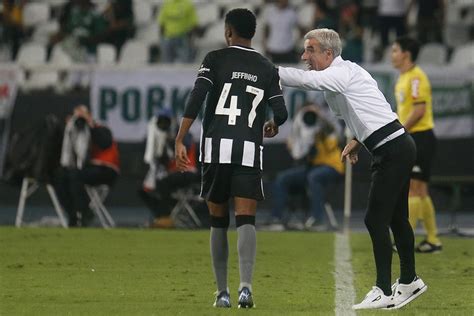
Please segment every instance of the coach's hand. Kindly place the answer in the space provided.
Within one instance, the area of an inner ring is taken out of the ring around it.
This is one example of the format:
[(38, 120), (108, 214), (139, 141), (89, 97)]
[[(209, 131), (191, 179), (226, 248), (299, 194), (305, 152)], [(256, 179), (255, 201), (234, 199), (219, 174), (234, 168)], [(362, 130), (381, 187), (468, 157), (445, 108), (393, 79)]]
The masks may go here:
[(269, 120), (271, 121), (267, 121), (264, 126), (264, 137), (271, 138), (277, 135), (279, 130), (278, 125), (277, 126), (273, 120)]
[(345, 147), (341, 155), (341, 161), (344, 162), (346, 158), (347, 159), (348, 159), (350, 163), (354, 165), (358, 160), (358, 153), (360, 149), (361, 145), (357, 140), (351, 140)]
[(189, 168), (190, 161), (187, 155), (187, 151), (185, 145), (181, 142), (177, 141), (175, 144), (175, 153), (176, 165), (179, 171), (185, 171)]

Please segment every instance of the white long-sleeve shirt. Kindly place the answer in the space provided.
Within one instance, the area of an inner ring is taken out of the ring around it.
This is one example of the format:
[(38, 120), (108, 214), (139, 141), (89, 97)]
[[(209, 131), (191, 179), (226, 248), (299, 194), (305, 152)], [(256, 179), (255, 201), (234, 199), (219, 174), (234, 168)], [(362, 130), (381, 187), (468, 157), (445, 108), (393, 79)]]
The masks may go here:
[[(333, 61), (329, 67), (321, 71), (307, 71), (289, 67), (279, 67), (279, 73), (282, 85), (309, 90), (323, 90), (324, 94), (329, 106), (336, 116), (341, 117), (358, 141), (363, 142), (371, 134), (382, 127), (398, 119), (396, 114), (392, 110), (381, 91), (379, 90), (376, 82), (367, 71), (358, 65), (352, 62), (343, 60), (339, 55)], [(383, 143), (398, 136), (403, 133), (403, 129), (377, 145), (377, 147)]]

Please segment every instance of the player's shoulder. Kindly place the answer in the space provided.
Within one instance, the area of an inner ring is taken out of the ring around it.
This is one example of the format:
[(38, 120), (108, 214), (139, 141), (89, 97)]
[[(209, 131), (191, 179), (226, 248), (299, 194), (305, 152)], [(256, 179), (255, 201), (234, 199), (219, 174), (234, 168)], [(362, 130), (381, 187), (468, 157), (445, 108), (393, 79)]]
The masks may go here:
[(428, 80), (428, 78), (426, 74), (422, 68), (417, 65), (416, 66), (412, 68), (409, 72), (410, 77), (413, 78), (417, 78), (421, 80)]
[(240, 46), (229, 46), (229, 47), (218, 49), (210, 52), (211, 56), (215, 58), (223, 58), (230, 57), (239, 58), (235, 59), (246, 63), (251, 62), (256, 62), (268, 67), (272, 67), (275, 68), (274, 64), (266, 57), (264, 56), (258, 51), (252, 48)]

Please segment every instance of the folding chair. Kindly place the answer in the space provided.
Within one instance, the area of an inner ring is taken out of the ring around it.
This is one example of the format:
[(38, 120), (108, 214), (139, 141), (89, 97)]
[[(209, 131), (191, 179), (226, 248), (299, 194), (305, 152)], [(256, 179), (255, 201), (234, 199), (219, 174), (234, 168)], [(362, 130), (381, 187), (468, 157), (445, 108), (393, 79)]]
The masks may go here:
[[(23, 221), (23, 217), (27, 198), (31, 196), (39, 187), (38, 183), (35, 179), (31, 178), (24, 177), (22, 182), (22, 186), (17, 211), (16, 219), (15, 223), (16, 227), (21, 227)], [(64, 211), (57, 197), (54, 187), (50, 184), (46, 182), (46, 188), (53, 204), (61, 224), (64, 228), (68, 228), (68, 226), (65, 215), (64, 216)]]
[(85, 185), (85, 189), (90, 199), (90, 203), (89, 206), (98, 218), (103, 228), (111, 228), (116, 226), (114, 219), (112, 217), (103, 203), (105, 200), (109, 192), (109, 187), (106, 185), (93, 186)]
[(184, 211), (190, 216), (196, 227), (201, 227), (202, 224), (195, 212), (190, 202), (199, 201), (203, 200), (194, 192), (193, 188), (187, 188), (185, 189), (181, 189), (172, 194), (172, 197), (178, 201), (172, 210), (170, 215), (172, 219), (176, 222), (182, 221), (180, 219), (180, 214)]

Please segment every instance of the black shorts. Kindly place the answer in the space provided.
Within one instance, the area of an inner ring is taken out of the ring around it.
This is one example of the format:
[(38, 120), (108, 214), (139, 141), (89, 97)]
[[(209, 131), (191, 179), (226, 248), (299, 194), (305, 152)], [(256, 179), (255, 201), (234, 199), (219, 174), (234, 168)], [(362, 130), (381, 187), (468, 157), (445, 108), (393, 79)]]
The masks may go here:
[(425, 182), (429, 181), (431, 175), (432, 161), (433, 163), (436, 147), (436, 138), (432, 129), (427, 131), (415, 132), (411, 134), (415, 142), (417, 148), (417, 152), (416, 161), (411, 174), (411, 178), (421, 180)]
[(254, 168), (233, 164), (203, 164), (202, 171), (201, 197), (211, 202), (220, 204), (226, 202), (231, 197), (240, 197), (260, 201), (264, 199), (262, 176), (262, 172), (259, 168)]

